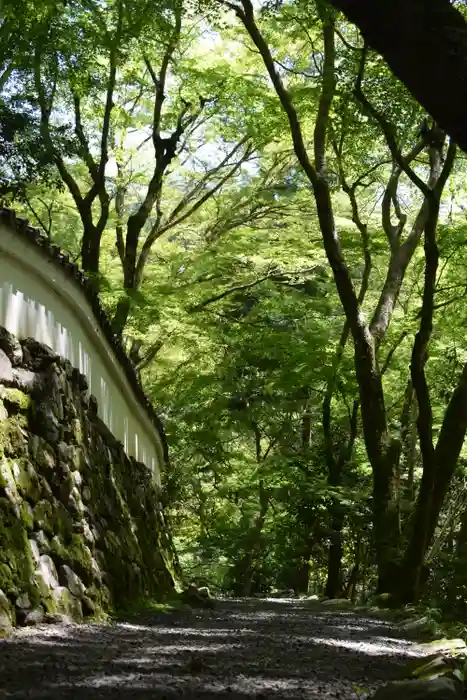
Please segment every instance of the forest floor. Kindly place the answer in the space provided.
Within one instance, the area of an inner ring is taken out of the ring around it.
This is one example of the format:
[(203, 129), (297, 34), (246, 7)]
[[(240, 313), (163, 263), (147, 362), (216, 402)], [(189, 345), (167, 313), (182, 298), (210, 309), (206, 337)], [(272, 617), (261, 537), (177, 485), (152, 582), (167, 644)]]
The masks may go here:
[(0, 642), (0, 698), (50, 700), (160, 700), (176, 698), (207, 700), (299, 700), (324, 698), (348, 700), (364, 696), (385, 682), (401, 677), (402, 667), (409, 657), (422, 656), (421, 647), (405, 638), (395, 622), (347, 610), (301, 600), (248, 600), (239, 601), (219, 601), (215, 610), (198, 610), (134, 615), (127, 620), (103, 625), (96, 624), (23, 628), (8, 640)]

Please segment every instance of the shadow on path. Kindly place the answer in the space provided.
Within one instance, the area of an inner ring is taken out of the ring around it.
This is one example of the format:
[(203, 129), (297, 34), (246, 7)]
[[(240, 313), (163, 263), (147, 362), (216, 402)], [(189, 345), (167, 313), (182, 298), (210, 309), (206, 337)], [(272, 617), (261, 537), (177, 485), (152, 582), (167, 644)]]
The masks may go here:
[(286, 700), (337, 698), (349, 700), (373, 689), (381, 683), (400, 676), (400, 667), (408, 656), (419, 654), (416, 647), (402, 637), (393, 623), (346, 611), (337, 611), (304, 601), (243, 600), (219, 602), (215, 611), (196, 611), (189, 613), (149, 614), (114, 624), (61, 627), (45, 627), (22, 631), (11, 640), (0, 642), (0, 698), (50, 700), (160, 700), (176, 698), (189, 698), (203, 700), (248, 700), (255, 699)]

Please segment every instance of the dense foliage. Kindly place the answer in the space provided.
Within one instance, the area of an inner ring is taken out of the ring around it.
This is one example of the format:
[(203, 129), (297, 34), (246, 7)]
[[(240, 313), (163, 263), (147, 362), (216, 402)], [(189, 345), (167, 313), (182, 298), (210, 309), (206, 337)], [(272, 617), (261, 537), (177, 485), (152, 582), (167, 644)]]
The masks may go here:
[(154, 4), (142, 0), (43, 0), (35, 5), (4, 3), (0, 83), (0, 177), (3, 195), (56, 242), (71, 251), (94, 281), (152, 399), (160, 408), (170, 444), (171, 462), (164, 486), (180, 557), (188, 577), (242, 595), (286, 589), (359, 599), (380, 591), (403, 603), (424, 597), (464, 617), (467, 522), (465, 433), (467, 428), (467, 346), (465, 336), (465, 156), (392, 74), (381, 57), (365, 46), (356, 28), (321, 0), (298, 0), (254, 9), (249, 0), (195, 4), (174, 0)]

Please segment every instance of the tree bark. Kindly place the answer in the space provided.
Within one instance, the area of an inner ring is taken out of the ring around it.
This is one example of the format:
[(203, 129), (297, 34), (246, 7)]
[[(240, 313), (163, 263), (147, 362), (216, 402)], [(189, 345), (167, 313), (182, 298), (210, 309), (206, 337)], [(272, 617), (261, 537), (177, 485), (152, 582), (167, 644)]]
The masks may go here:
[(351, 569), (348, 580), (346, 583), (345, 588), (342, 596), (354, 602), (356, 601), (357, 586), (360, 575), (362, 547), (360, 541), (357, 541), (355, 549), (355, 556), (354, 563)]
[(456, 554), (458, 558), (465, 558), (467, 554), (467, 507), (464, 507), (464, 510), (462, 514), (460, 524), (460, 528), (456, 540)]
[(346, 15), (348, 19), (357, 25), (368, 44), (382, 55), (393, 72), (434, 119), (453, 139), (463, 150), (467, 152), (467, 64), (465, 60), (467, 53), (467, 25), (461, 14), (454, 8), (449, 0), (336, 0), (330, 0), (332, 4)]
[(337, 514), (332, 523), (332, 529), (331, 540), (328, 553), (327, 577), (325, 589), (325, 596), (333, 599), (341, 596), (342, 588), (342, 529), (344, 521), (344, 514), (341, 508), (341, 512)]
[(84, 229), (83, 234), (81, 250), (81, 263), (84, 271), (93, 277), (93, 281), (97, 289), (99, 288), (99, 282), (98, 277), (99, 273), (100, 253), (100, 249), (102, 233), (98, 228), (92, 225)]
[(417, 442), (418, 438), (417, 434), (416, 425), (418, 411), (411, 378), (409, 379), (406, 389), (403, 408), (401, 416), (401, 463), (399, 471), (400, 481), (404, 475), (405, 482), (403, 489), (400, 483), (400, 497), (412, 502), (414, 501), (414, 471), (417, 454)]

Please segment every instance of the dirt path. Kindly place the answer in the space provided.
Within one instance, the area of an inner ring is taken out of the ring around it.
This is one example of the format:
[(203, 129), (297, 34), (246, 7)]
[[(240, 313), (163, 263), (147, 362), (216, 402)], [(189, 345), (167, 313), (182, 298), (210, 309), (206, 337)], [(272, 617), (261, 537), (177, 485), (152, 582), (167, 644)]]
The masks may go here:
[(0, 698), (54, 700), (160, 700), (176, 698), (211, 700), (249, 700), (253, 699), (286, 700), (336, 698), (350, 700), (372, 690), (383, 682), (400, 677), (400, 667), (408, 657), (420, 655), (420, 650), (402, 637), (394, 623), (298, 601), (249, 600), (221, 602), (215, 611), (147, 615), (131, 621), (102, 626), (45, 627), (21, 630), (12, 640), (0, 642)]

